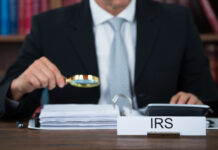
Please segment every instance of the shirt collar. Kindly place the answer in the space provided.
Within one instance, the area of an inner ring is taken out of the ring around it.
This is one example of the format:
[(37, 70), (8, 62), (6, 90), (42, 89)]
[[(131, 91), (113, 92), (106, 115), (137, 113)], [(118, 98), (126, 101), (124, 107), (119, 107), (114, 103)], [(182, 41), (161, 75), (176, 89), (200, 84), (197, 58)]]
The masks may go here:
[[(102, 8), (97, 4), (95, 0), (90, 0), (90, 7), (92, 15), (94, 25), (97, 26), (101, 24), (114, 17), (114, 16)], [(136, 0), (131, 0), (131, 1), (127, 7), (120, 13), (119, 13), (117, 17), (123, 18), (124, 19), (130, 22), (133, 22), (135, 18)]]

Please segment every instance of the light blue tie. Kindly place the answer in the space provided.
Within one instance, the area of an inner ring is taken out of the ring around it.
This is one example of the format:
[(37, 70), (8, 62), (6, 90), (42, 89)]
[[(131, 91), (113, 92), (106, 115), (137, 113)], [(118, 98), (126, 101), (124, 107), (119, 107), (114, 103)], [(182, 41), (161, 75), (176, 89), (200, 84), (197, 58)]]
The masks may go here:
[[(125, 20), (121, 18), (113, 17), (115, 18), (110, 19), (108, 22), (113, 30), (114, 32), (114, 37), (111, 48), (110, 62), (109, 73), (110, 73), (109, 80), (110, 98), (110, 102), (116, 94), (123, 94), (132, 98), (131, 89), (130, 71), (129, 67), (127, 51), (123, 38), (120, 31), (123, 24)], [(117, 104), (122, 106), (125, 105), (129, 105), (127, 100), (120, 98)]]

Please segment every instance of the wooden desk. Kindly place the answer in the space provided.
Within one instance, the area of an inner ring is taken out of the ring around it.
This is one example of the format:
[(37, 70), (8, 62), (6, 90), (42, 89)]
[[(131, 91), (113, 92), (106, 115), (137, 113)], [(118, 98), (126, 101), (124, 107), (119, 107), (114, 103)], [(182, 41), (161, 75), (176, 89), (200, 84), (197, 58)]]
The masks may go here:
[(122, 149), (130, 149), (134, 150), (141, 149), (152, 149), (181, 150), (218, 150), (218, 130), (213, 130), (207, 131), (207, 137), (191, 137), (169, 138), (148, 138), (145, 136), (117, 136), (115, 130), (111, 130), (73, 131), (56, 131), (30, 130), (26, 128), (22, 129), (16, 128), (15, 122), (0, 122), (0, 150), (25, 150), (23, 149), (31, 150), (40, 150), (44, 149), (49, 150), (62, 150), (85, 149)]

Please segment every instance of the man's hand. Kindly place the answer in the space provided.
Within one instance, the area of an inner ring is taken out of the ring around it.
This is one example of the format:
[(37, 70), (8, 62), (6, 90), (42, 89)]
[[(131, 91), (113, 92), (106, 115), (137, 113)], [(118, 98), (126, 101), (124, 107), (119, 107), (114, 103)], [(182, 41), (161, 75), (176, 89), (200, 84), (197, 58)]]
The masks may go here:
[(10, 92), (11, 98), (15, 100), (19, 100), (24, 94), (29, 93), (37, 89), (42, 88), (48, 87), (49, 90), (51, 90), (55, 88), (57, 86), (61, 88), (62, 88), (66, 85), (65, 81), (65, 77), (64, 77), (56, 66), (50, 61), (45, 57), (41, 57), (40, 59), (34, 61), (34, 63), (29, 66), (19, 77), (13, 80), (10, 88)]
[(170, 103), (171, 104), (203, 104), (202, 101), (198, 99), (195, 95), (194, 95), (190, 93), (180, 92), (178, 93), (171, 98)]

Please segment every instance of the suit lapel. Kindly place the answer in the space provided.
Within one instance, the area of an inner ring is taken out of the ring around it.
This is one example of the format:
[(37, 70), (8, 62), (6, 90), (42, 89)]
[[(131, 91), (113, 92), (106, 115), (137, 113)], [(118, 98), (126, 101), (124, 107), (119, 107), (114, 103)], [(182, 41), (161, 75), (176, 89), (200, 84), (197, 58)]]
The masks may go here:
[(72, 52), (76, 52), (78, 54), (79, 58), (81, 61), (81, 65), (85, 68), (86, 72), (83, 72), (87, 74), (92, 74), (97, 76), (99, 75), (98, 70), (97, 59), (95, 47), (95, 43), (93, 31), (92, 19), (88, 0), (84, 0), (80, 6), (78, 13), (70, 20), (69, 27), (68, 25), (67, 32), (68, 36), (75, 49), (76, 50)]
[(135, 83), (136, 85), (140, 77), (140, 75), (145, 68), (153, 51), (153, 49), (152, 49), (155, 43), (155, 40), (158, 34), (159, 28), (160, 23), (158, 23), (158, 18), (157, 18), (155, 9), (150, 0), (137, 0), (136, 18), (137, 22), (137, 35), (136, 52), (135, 79)]

